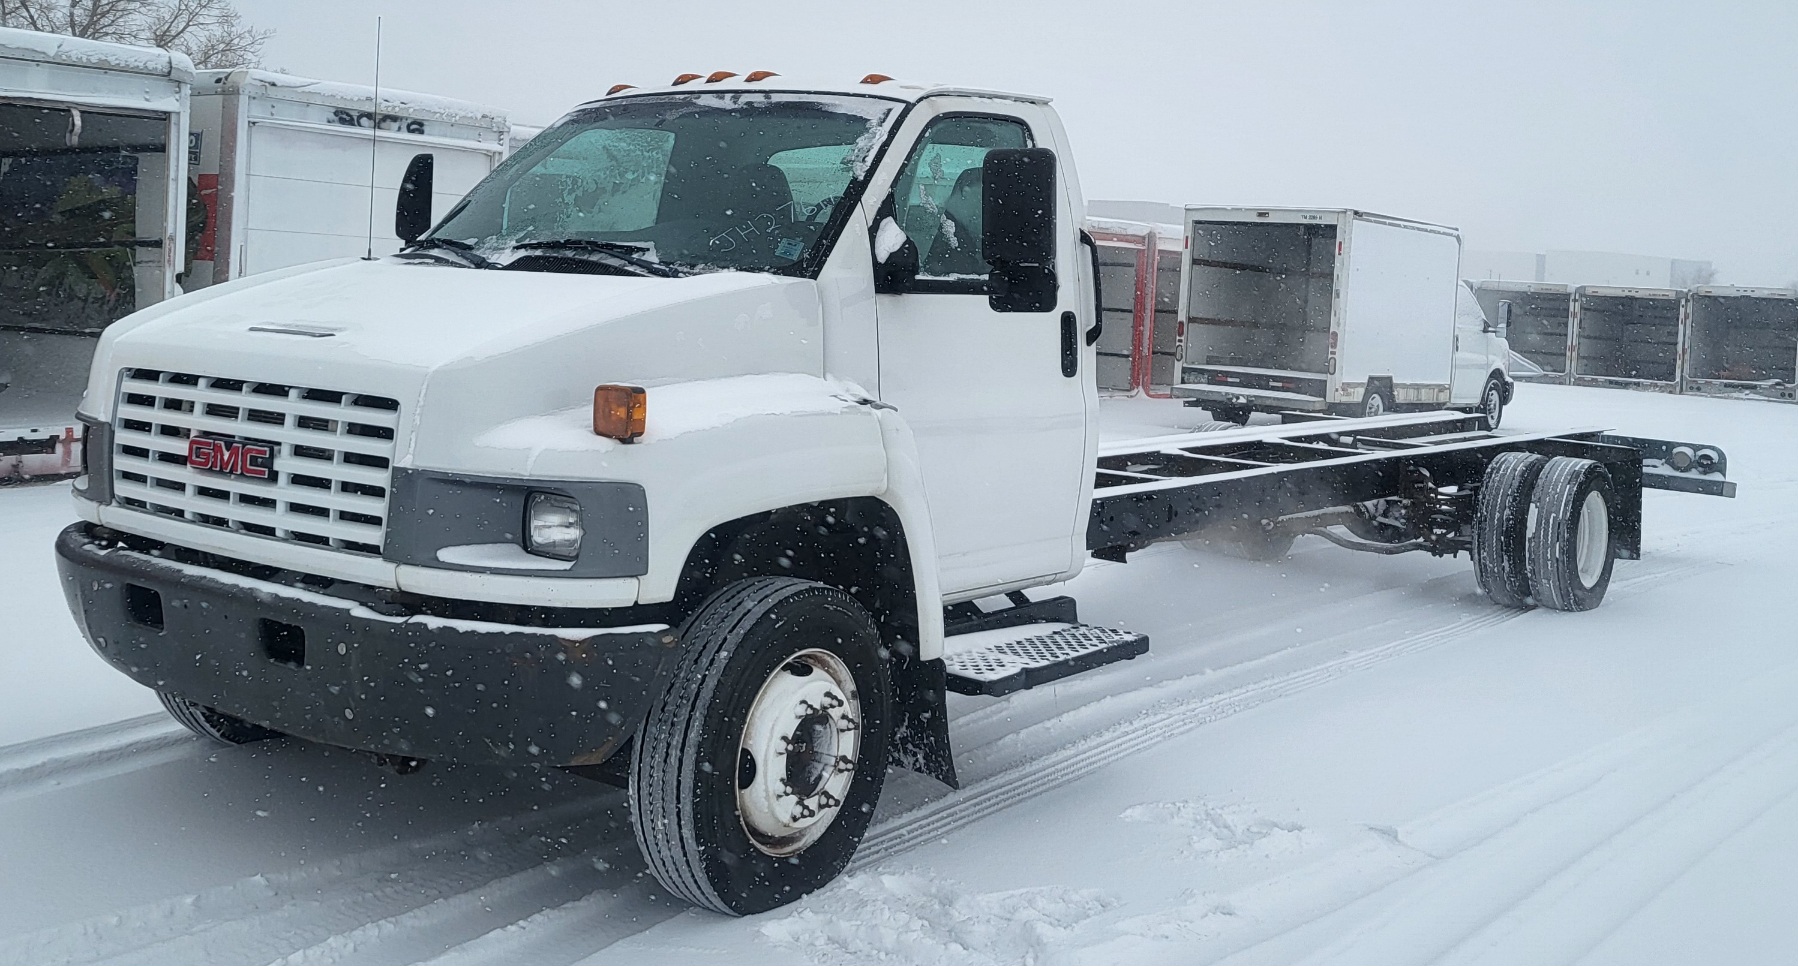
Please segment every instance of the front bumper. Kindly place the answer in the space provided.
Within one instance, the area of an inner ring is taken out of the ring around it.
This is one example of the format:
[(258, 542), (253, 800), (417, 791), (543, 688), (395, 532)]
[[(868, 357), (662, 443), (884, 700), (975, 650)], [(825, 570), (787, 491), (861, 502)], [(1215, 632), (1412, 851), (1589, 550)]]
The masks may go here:
[(368, 606), (351, 599), (175, 561), (105, 541), (89, 523), (65, 528), (56, 541), (59, 572), (71, 610), (89, 642), (103, 659), (137, 681), (297, 737), (367, 751), (439, 760), (567, 765), (598, 764), (623, 745), (666, 682), (680, 651), (675, 634), (663, 624), (623, 628), (552, 628), (439, 618)]

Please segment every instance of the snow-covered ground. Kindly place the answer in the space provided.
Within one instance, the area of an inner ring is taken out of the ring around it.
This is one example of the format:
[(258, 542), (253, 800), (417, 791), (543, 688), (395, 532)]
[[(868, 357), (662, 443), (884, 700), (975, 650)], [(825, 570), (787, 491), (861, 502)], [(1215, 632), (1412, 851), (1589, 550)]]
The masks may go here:
[[(50, 561), (49, 540), (69, 515), (60, 486), (0, 490), (0, 857), (0, 962), (670, 962), (971, 963), (1273, 961), (1378, 962), (1793, 962), (1798, 952), (1789, 906), (1798, 889), (1798, 561), (1798, 406), (1525, 385), (1507, 428), (1599, 427), (1722, 444), (1741, 495), (1734, 501), (1648, 493), (1644, 560), (1620, 563), (1606, 604), (1587, 614), (1499, 611), (1478, 595), (1467, 561), (1357, 555), (1307, 537), (1280, 563), (1253, 563), (1168, 544), (1088, 571), (1070, 585), (1086, 619), (1148, 632), (1150, 655), (1007, 699), (956, 701), (953, 733), (965, 786), (957, 793), (899, 772), (855, 867), (838, 883), (781, 911), (736, 921), (689, 910), (661, 896), (638, 858), (619, 791), (562, 775), (438, 765), (401, 779), (345, 752), (288, 742), (215, 751), (144, 715), (154, 701), (89, 655), (65, 613)], [(1107, 403), (1107, 436), (1163, 431), (1204, 414), (1143, 399)]]

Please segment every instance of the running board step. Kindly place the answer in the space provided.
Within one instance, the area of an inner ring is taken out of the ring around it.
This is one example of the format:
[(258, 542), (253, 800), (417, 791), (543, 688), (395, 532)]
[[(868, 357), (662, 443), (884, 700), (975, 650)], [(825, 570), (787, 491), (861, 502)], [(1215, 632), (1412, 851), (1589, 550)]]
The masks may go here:
[(945, 643), (946, 687), (961, 694), (1000, 696), (1032, 688), (1148, 652), (1148, 636), (1128, 631), (1082, 624), (1042, 623), (951, 636)]

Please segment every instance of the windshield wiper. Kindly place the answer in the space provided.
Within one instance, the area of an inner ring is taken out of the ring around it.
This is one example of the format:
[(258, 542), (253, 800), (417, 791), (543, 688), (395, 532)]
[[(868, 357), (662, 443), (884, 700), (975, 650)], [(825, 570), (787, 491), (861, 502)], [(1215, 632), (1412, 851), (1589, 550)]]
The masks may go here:
[(675, 266), (643, 257), (647, 247), (634, 243), (573, 238), (517, 242), (511, 246), (515, 250), (567, 250), (600, 254), (635, 267), (648, 274), (664, 277), (682, 277), (688, 273)]
[(414, 252), (439, 254), (448, 253), (455, 256), (454, 262), (470, 268), (485, 269), (498, 267), (494, 263), (474, 250), (474, 246), (468, 243), (448, 238), (427, 237), (416, 240), (402, 248), (400, 254)]

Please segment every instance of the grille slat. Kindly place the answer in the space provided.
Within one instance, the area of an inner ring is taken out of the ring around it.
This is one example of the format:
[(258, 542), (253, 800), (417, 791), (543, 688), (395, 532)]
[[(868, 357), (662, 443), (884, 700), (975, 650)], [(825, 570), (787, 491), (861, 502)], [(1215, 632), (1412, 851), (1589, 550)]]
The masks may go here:
[[(400, 416), (396, 400), (366, 394), (161, 371), (127, 370), (121, 377), (114, 454), (115, 491), (121, 504), (205, 526), (334, 548), (350, 553), (379, 555), (383, 538), (396, 430)], [(273, 479), (261, 479), (194, 469), (187, 465), (188, 440), (196, 434), (267, 444), (275, 450)]]

